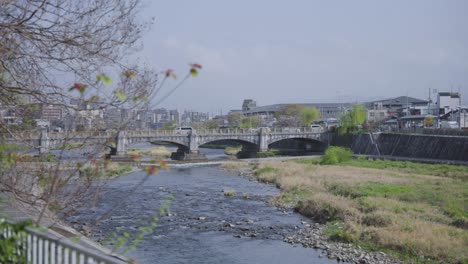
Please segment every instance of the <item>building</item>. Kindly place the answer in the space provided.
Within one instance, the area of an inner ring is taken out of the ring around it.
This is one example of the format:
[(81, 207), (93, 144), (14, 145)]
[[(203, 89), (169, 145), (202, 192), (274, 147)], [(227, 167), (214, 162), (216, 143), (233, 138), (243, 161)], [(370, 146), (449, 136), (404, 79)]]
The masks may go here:
[(53, 121), (62, 120), (63, 114), (63, 107), (59, 105), (47, 104), (39, 104), (40, 110), (40, 119), (49, 121)]
[[(307, 104), (296, 104), (305, 107), (313, 107), (317, 108), (320, 112), (322, 118), (336, 118), (347, 109), (348, 109), (353, 105), (348, 103), (343, 104), (339, 103), (311, 103)], [(242, 113), (246, 116), (273, 116), (277, 112), (283, 107), (289, 104), (275, 104), (271, 105), (255, 107)]]
[(198, 123), (205, 122), (209, 120), (209, 113), (190, 111), (184, 111), (181, 118), (181, 125), (184, 126), (189, 126), (193, 123)]
[(17, 115), (17, 114), (16, 110), (9, 107), (0, 107), (0, 123), (3, 124), (11, 125), (20, 124), (22, 120)]
[[(369, 110), (387, 110), (387, 116), (397, 116), (399, 117), (409, 115), (422, 115), (429, 114), (428, 111), (429, 101), (406, 96), (401, 96), (394, 98), (381, 100), (364, 103), (365, 107)], [(380, 118), (380, 111), (379, 116)]]
[(454, 111), (461, 107), (461, 97), (460, 93), (450, 92), (439, 92), (437, 95), (437, 103), (439, 111), (438, 115), (444, 115), (452, 111)]
[(103, 115), (104, 121), (106, 125), (106, 128), (112, 129), (116, 129), (121, 128), (126, 125), (126, 123), (128, 120), (128, 112), (126, 109), (120, 108), (108, 108), (104, 110)]
[(243, 101), (242, 110), (243, 111), (247, 111), (253, 108), (257, 107), (256, 101), (255, 101), (251, 99), (246, 99)]

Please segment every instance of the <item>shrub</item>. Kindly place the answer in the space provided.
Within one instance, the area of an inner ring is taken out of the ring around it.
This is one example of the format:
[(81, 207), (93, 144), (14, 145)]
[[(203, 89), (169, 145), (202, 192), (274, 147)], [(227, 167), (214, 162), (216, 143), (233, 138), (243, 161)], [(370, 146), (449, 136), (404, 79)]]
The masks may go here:
[(368, 226), (383, 227), (390, 226), (388, 225), (392, 224), (392, 219), (390, 215), (385, 214), (381, 212), (373, 212), (375, 213), (365, 214), (362, 220), (363, 224), (364, 224)]
[(349, 233), (343, 222), (339, 221), (332, 221), (327, 223), (327, 226), (323, 233), (331, 240), (334, 241), (345, 242), (349, 243), (350, 242), (354, 242), (358, 239), (350, 232)]
[(321, 160), (321, 164), (330, 165), (337, 164), (346, 161), (350, 160), (352, 157), (352, 151), (349, 149), (340, 147), (330, 146), (326, 151), (323, 156)]
[(263, 158), (274, 157), (277, 155), (274, 152), (270, 151), (266, 152), (258, 152), (256, 155), (257, 158)]
[(236, 194), (235, 190), (224, 190), (224, 192), (223, 190), (224, 196), (231, 197), (237, 196), (236, 195)]

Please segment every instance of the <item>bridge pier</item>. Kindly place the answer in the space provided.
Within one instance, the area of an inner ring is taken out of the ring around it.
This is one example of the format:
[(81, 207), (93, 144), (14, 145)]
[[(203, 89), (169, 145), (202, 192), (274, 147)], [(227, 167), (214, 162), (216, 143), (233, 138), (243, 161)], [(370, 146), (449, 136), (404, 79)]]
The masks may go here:
[(191, 160), (205, 160), (207, 159), (205, 155), (199, 152), (199, 150), (193, 151), (191, 151), (187, 149), (182, 148), (178, 148), (176, 152), (172, 152), (171, 157), (172, 160), (186, 161)]
[(200, 152), (198, 148), (199, 144), (199, 139), (195, 130), (190, 131), (189, 140), (189, 146), (188, 148), (184, 147), (179, 147), (175, 153), (174, 151), (171, 155), (171, 159), (176, 160), (182, 161), (191, 160), (205, 160), (207, 159), (205, 155), (201, 153)]
[(128, 139), (126, 138), (125, 131), (118, 131), (116, 138), (116, 155), (121, 156), (123, 156), (127, 154), (127, 151)]
[(268, 140), (267, 129), (265, 128), (260, 128), (259, 137), (259, 152), (267, 152), (268, 150)]
[(48, 154), (50, 151), (50, 141), (47, 128), (42, 128), (40, 135), (39, 144), (39, 153), (40, 155), (44, 154)]

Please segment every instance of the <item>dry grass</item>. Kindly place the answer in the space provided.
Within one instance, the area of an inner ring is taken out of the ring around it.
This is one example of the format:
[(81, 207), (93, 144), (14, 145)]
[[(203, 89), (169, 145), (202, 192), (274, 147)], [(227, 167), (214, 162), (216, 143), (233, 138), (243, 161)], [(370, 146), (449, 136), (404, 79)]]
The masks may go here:
[(468, 194), (468, 184), (464, 175), (454, 177), (411, 174), (395, 170), (367, 168), (361, 168), (354, 166), (324, 166), (309, 164), (299, 164), (295, 162), (272, 162), (258, 165), (254, 170), (259, 180), (275, 184), (282, 189), (282, 193), (276, 200), (285, 204), (293, 204), (298, 211), (320, 222), (338, 221), (343, 223), (343, 227), (335, 237), (385, 250), (405, 259), (409, 262), (420, 261), (420, 256), (425, 256), (426, 263), (428, 258), (435, 262), (454, 263), (464, 263), (468, 261), (468, 233), (466, 226), (468, 213), (466, 205)]
[(249, 166), (246, 162), (238, 161), (228, 161), (230, 162), (226, 162), (220, 165), (220, 168), (230, 171), (236, 171), (240, 169), (245, 169), (249, 167)]
[(170, 157), (172, 152), (165, 147), (163, 146), (158, 146), (160, 147), (156, 147), (149, 149), (132, 149), (128, 151), (129, 156), (130, 155), (134, 155), (152, 157), (165, 158)]

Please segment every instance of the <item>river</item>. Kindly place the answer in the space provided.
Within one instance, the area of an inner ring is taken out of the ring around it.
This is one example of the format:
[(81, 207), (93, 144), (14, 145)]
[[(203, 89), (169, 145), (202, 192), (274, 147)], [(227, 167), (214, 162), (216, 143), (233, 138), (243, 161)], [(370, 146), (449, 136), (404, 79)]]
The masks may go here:
[[(149, 177), (145, 183), (135, 191), (131, 191), (145, 176), (145, 172), (134, 172), (109, 182), (102, 191), (101, 199), (92, 207), (79, 210), (67, 220), (76, 227), (85, 223), (89, 226), (94, 226), (92, 239), (97, 240), (112, 232), (136, 234), (139, 227), (148, 225), (153, 214), (157, 212), (168, 195), (173, 195), (170, 205), (170, 213), (166, 213), (158, 221), (158, 226), (137, 245), (136, 249), (124, 254), (140, 263), (260, 263), (337, 263), (334, 261), (319, 257), (320, 251), (293, 245), (283, 242), (283, 238), (299, 230), (308, 224), (309, 220), (289, 210), (284, 210), (268, 205), (267, 201), (280, 192), (275, 186), (259, 183), (215, 167), (190, 167), (186, 168), (172, 168), (168, 171), (160, 170), (156, 175)], [(223, 152), (219, 150), (204, 150), (212, 158), (219, 158)], [(224, 190), (230, 190), (233, 196), (226, 196)], [(100, 218), (99, 224), (95, 225)]]

